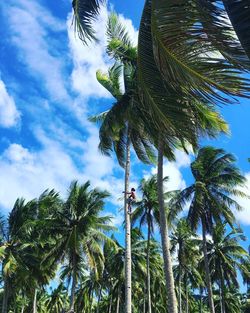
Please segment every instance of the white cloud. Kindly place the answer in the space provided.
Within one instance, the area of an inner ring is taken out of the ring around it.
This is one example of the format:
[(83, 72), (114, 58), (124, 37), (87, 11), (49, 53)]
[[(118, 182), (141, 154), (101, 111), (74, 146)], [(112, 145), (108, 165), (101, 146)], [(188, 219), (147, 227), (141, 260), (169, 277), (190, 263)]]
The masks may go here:
[(6, 10), (6, 14), (8, 18), (11, 32), (11, 40), (16, 45), (19, 50), (20, 59), (26, 64), (32, 75), (41, 80), (44, 84), (46, 89), (49, 93), (51, 98), (55, 100), (64, 100), (68, 98), (68, 95), (62, 75), (63, 67), (63, 61), (56, 55), (57, 51), (53, 51), (54, 45), (54, 40), (48, 40), (49, 30), (55, 32), (59, 35), (65, 29), (65, 25), (42, 6), (37, 3), (27, 0), (18, 0), (16, 1), (10, 1)]
[[(18, 144), (14, 140), (0, 156), (0, 166), (1, 170), (0, 181), (0, 206), (6, 210), (10, 210), (17, 197), (23, 197), (28, 200), (37, 196), (47, 188), (54, 188), (64, 195), (72, 179), (78, 179), (81, 183), (91, 179), (92, 185), (108, 190), (111, 194), (111, 202), (116, 205), (122, 203), (120, 200), (124, 186), (122, 172), (115, 161), (99, 153), (98, 148), (99, 137), (97, 128), (87, 121), (88, 110), (92, 104), (90, 98), (106, 98), (110, 96), (96, 80), (95, 73), (98, 68), (105, 71), (112, 62), (106, 56), (105, 48), (106, 44), (105, 35), (108, 12), (103, 8), (97, 24), (97, 35), (100, 39), (99, 43), (94, 43), (88, 47), (84, 46), (77, 38), (71, 25), (71, 13), (66, 21), (62, 21), (56, 18), (37, 1), (23, 0), (9, 0), (5, 12), (10, 28), (10, 39), (18, 49), (19, 60), (28, 67), (24, 71), (28, 69), (30, 75), (39, 81), (39, 86), (33, 81), (31, 82), (39, 92), (43, 91), (39, 101), (29, 101), (29, 116), (32, 120), (32, 124), (27, 125), (40, 146), (40, 148)], [(131, 21), (122, 17), (132, 36), (136, 42), (137, 33), (133, 28)], [(114, 217), (114, 224), (120, 224), (122, 213), (112, 213)], [(65, 65), (68, 61), (72, 61), (72, 72), (65, 73)], [(60, 100), (60, 112), (57, 112), (58, 107), (54, 107), (54, 102)], [(68, 34), (68, 44), (60, 41), (61, 35), (64, 40)], [(71, 88), (74, 92), (75, 99), (70, 92)], [(29, 100), (29, 92), (24, 96)], [(69, 123), (66, 119), (72, 119)], [(112, 211), (108, 207), (106, 211)]]
[[(185, 153), (179, 150), (176, 150), (175, 155), (176, 157), (176, 161), (174, 162), (165, 161), (163, 167), (163, 177), (168, 176), (169, 180), (165, 183), (165, 188), (170, 191), (173, 190), (183, 189), (186, 187), (186, 183), (183, 177), (180, 169), (184, 167), (188, 167), (190, 165), (191, 161), (189, 156)], [(156, 174), (157, 172), (157, 168), (155, 167), (151, 169), (151, 174)]]
[(72, 14), (69, 14), (67, 24), (68, 29), (69, 45), (70, 50), (73, 58), (74, 68), (71, 75), (71, 80), (73, 89), (77, 92), (84, 97), (109, 97), (109, 93), (97, 82), (96, 77), (96, 71), (99, 69), (106, 71), (110, 62), (106, 56), (106, 36), (105, 36), (108, 13), (106, 8), (102, 7), (99, 17), (95, 24), (96, 30), (96, 35), (99, 40), (98, 42), (92, 42), (87, 45), (84, 45), (74, 32), (74, 28), (72, 25)]
[[(236, 197), (237, 202), (244, 208), (242, 211), (236, 211), (235, 214), (236, 217), (239, 222), (245, 225), (250, 225), (250, 199), (246, 198), (242, 198), (238, 197), (237, 199)], [(246, 195), (250, 196), (250, 172), (249, 172), (245, 174), (246, 180), (246, 186), (243, 188), (241, 188), (241, 192), (242, 190)]]
[[(107, 43), (106, 38), (106, 28), (108, 16), (109, 13), (105, 7), (101, 7), (100, 14), (95, 24), (96, 37), (98, 38), (98, 42), (92, 42), (88, 43), (88, 46), (84, 45), (77, 37), (72, 26), (72, 14), (69, 15), (67, 24), (68, 26), (69, 46), (73, 57), (74, 67), (71, 77), (73, 89), (82, 95), (82, 96), (87, 97), (91, 96), (96, 97), (110, 97), (110, 94), (96, 81), (96, 71), (98, 70), (107, 71), (109, 66), (113, 63), (106, 54), (106, 47)], [(138, 39), (138, 32), (134, 27), (130, 19), (126, 19), (123, 15), (119, 15), (119, 18), (128, 31), (132, 41), (136, 46)]]
[(20, 114), (17, 109), (13, 97), (10, 96), (7, 91), (4, 83), (1, 79), (0, 82), (0, 127), (4, 127), (8, 128), (17, 125), (20, 119)]

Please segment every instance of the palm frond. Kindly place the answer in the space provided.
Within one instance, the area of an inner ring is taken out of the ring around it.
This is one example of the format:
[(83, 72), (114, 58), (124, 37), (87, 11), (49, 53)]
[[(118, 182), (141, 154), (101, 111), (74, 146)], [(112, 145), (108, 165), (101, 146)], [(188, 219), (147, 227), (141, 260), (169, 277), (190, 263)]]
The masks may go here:
[(227, 60), (219, 55), (218, 52), (230, 55), (232, 56), (231, 50), (236, 48), (232, 35), (226, 46), (221, 44), (219, 52), (217, 47), (212, 44), (218, 40), (210, 40), (201, 21), (202, 16), (207, 23), (213, 22), (213, 25), (219, 25), (220, 33), (228, 31), (229, 25), (225, 25), (225, 19), (220, 18), (220, 7), (213, 7), (212, 16), (214, 19), (215, 11), (218, 16), (215, 20), (211, 20), (211, 15), (207, 14), (207, 6), (202, 6), (199, 1), (190, 1), (182, 0), (177, 2), (173, 0), (152, 0), (152, 6), (151, 29), (153, 40), (155, 60), (163, 78), (169, 84), (177, 91), (182, 91), (190, 97), (211, 102), (229, 103), (229, 99), (224, 97), (222, 93), (231, 96), (248, 96), (250, 90), (249, 80), (243, 76), (239, 66), (235, 66), (237, 59), (230, 63), (228, 58)]
[(250, 60), (250, 38), (249, 34), (250, 24), (250, 5), (248, 0), (232, 1), (234, 0), (224, 0), (223, 2), (228, 15), (241, 44), (249, 58)]
[(88, 41), (93, 40), (97, 40), (94, 29), (93, 30), (92, 24), (96, 19), (100, 11), (100, 6), (106, 2), (105, 0), (73, 0), (72, 5), (74, 13), (73, 22), (75, 30), (77, 33), (79, 37), (83, 42), (86, 45)]

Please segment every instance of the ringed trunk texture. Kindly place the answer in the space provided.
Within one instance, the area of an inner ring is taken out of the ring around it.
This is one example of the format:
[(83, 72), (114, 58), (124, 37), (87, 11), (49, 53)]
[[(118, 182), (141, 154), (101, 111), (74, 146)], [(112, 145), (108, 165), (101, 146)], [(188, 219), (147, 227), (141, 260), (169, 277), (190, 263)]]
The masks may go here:
[(150, 313), (152, 312), (151, 299), (151, 293), (150, 288), (151, 284), (150, 269), (150, 239), (151, 241), (150, 234), (150, 223), (148, 220), (148, 227), (147, 250), (147, 295), (148, 309), (148, 313)]
[(33, 306), (33, 313), (37, 313), (37, 289), (34, 290)]
[(163, 181), (163, 148), (161, 140), (160, 140), (158, 148), (158, 171), (157, 175), (158, 195), (159, 206), (160, 218), (160, 224), (161, 238), (163, 254), (164, 264), (165, 279), (166, 281), (167, 293), (168, 313), (176, 313), (178, 312), (177, 308), (177, 304), (175, 292), (174, 280), (172, 266), (170, 251), (170, 244), (168, 234), (168, 228), (164, 202)]
[(203, 250), (205, 267), (205, 271), (206, 281), (208, 293), (208, 298), (210, 313), (215, 313), (214, 303), (213, 298), (212, 286), (211, 281), (209, 268), (209, 264), (207, 252), (206, 233), (206, 227), (204, 219), (202, 217), (202, 227), (203, 245)]
[(127, 130), (126, 156), (125, 173), (125, 184), (124, 205), (125, 227), (125, 313), (132, 313), (132, 296), (131, 292), (132, 292), (131, 288), (132, 282), (131, 257), (131, 223), (130, 216), (128, 212), (127, 192), (129, 192), (129, 188), (130, 168), (130, 143), (129, 130)]
[(8, 306), (9, 290), (9, 281), (7, 277), (4, 280), (4, 287), (3, 298), (2, 309), (2, 313), (8, 313)]

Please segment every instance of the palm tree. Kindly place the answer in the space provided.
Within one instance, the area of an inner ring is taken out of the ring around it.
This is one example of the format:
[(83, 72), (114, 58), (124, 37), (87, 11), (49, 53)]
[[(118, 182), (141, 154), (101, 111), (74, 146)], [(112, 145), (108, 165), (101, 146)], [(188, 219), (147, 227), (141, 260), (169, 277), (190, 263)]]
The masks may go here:
[(44, 260), (46, 262), (53, 264), (63, 261), (67, 263), (68, 274), (71, 280), (71, 285), (70, 306), (69, 311), (74, 313), (75, 297), (77, 284), (81, 270), (83, 258), (87, 258), (89, 266), (97, 271), (102, 267), (103, 261), (103, 256), (100, 244), (109, 238), (103, 233), (114, 229), (110, 224), (111, 217), (105, 216), (100, 216), (100, 212), (104, 209), (104, 201), (109, 195), (106, 191), (102, 191), (96, 188), (90, 190), (90, 181), (80, 186), (75, 180), (70, 187), (68, 197), (61, 210), (56, 211), (54, 217), (47, 221), (48, 228), (53, 229), (53, 233), (54, 243), (53, 247)]
[(142, 179), (140, 184), (139, 189), (142, 193), (142, 200), (136, 203), (137, 208), (135, 210), (132, 216), (132, 225), (139, 220), (140, 226), (147, 224), (147, 283), (146, 281), (147, 289), (147, 300), (148, 308), (147, 312), (150, 313), (152, 312), (151, 296), (150, 287), (151, 289), (150, 278), (150, 245), (151, 237), (154, 232), (154, 225), (156, 222), (159, 226), (159, 218), (157, 188), (157, 181), (156, 176), (153, 176), (148, 179)]
[(45, 306), (48, 312), (51, 313), (61, 313), (65, 307), (67, 307), (69, 302), (67, 289), (65, 287), (63, 284), (64, 283), (60, 283), (51, 293), (46, 299), (45, 302)]
[(206, 235), (212, 232), (215, 223), (226, 221), (231, 225), (234, 221), (234, 216), (231, 210), (232, 207), (238, 210), (242, 207), (231, 196), (245, 196), (245, 194), (236, 188), (244, 184), (245, 179), (235, 164), (236, 160), (234, 156), (226, 152), (222, 149), (218, 149), (208, 146), (200, 149), (195, 160), (191, 165), (191, 169), (195, 182), (181, 192), (177, 202), (179, 206), (183, 205), (191, 201), (188, 214), (188, 220), (193, 230), (196, 230), (199, 225), (201, 225), (202, 231), (203, 249), (206, 278), (206, 282), (208, 293), (210, 312), (215, 313), (214, 308), (211, 279), (209, 268), (209, 262), (207, 250), (207, 242)]
[[(107, 53), (117, 61), (109, 70), (107, 74), (97, 71), (97, 78), (99, 83), (109, 91), (116, 101), (109, 111), (103, 113), (90, 119), (93, 121), (101, 122), (100, 133), (100, 151), (109, 156), (113, 149), (115, 152), (119, 163), (125, 170), (124, 185), (124, 202), (126, 257), (125, 276), (126, 312), (131, 312), (132, 302), (131, 250), (131, 231), (130, 218), (128, 208), (127, 194), (129, 191), (130, 167), (130, 162), (131, 146), (133, 147), (139, 159), (147, 164), (153, 161), (154, 154), (144, 130), (142, 122), (137, 118), (141, 115), (138, 111), (137, 99), (134, 90), (136, 89), (135, 82), (137, 49), (133, 45), (126, 30), (119, 20), (116, 14), (111, 14), (108, 19), (107, 32), (108, 42)], [(121, 88), (120, 83), (123, 74), (124, 88)]]
[[(151, 313), (152, 311), (151, 296), (150, 287), (151, 289), (150, 266), (150, 252), (151, 240), (154, 233), (154, 225), (160, 226), (159, 217), (159, 208), (157, 188), (157, 176), (153, 175), (147, 179), (143, 178), (140, 183), (139, 189), (142, 193), (142, 200), (136, 202), (136, 208), (132, 215), (132, 226), (139, 220), (140, 229), (143, 225), (147, 225), (147, 280), (146, 284), (147, 288), (147, 296), (148, 312)], [(170, 191), (168, 192), (164, 192), (164, 198), (166, 202), (168, 200), (172, 197), (176, 196), (178, 192), (176, 191)], [(169, 218), (174, 218), (174, 212), (171, 212), (171, 215), (169, 215)], [(168, 177), (164, 177), (164, 182), (168, 181)], [(165, 204), (166, 211), (167, 209)]]
[[(220, 131), (228, 129), (226, 124), (212, 108), (200, 103), (186, 101), (182, 96), (172, 92), (163, 85), (160, 76), (156, 73), (154, 76), (155, 80), (150, 83), (151, 88), (156, 88), (158, 92), (157, 96), (153, 98), (154, 92), (150, 90), (144, 91), (147, 95), (143, 101), (138, 97), (136, 81), (134, 76), (137, 72), (137, 68), (134, 49), (129, 45), (128, 36), (120, 24), (109, 22), (108, 32), (110, 39), (108, 47), (108, 52), (119, 61), (124, 63), (125, 85), (125, 93), (119, 102), (111, 109), (94, 120), (103, 120), (100, 132), (101, 150), (106, 153), (114, 147), (116, 153), (121, 166), (125, 156), (125, 191), (128, 191), (128, 184), (130, 164), (130, 141), (140, 159), (147, 162), (151, 160), (150, 142), (152, 142), (159, 152), (158, 161), (158, 195), (159, 199), (162, 242), (165, 264), (166, 279), (169, 292), (169, 307), (176, 307), (173, 278), (171, 266), (166, 219), (163, 197), (163, 178), (162, 174), (163, 164), (163, 154), (170, 159), (174, 159), (174, 149), (179, 146), (185, 146), (185, 142), (189, 142), (195, 146), (198, 133), (203, 132), (214, 135)], [(111, 86), (118, 85), (113, 83), (113, 79), (114, 75), (108, 75), (102, 77), (100, 81), (114, 96), (121, 94), (116, 92), (117, 88)], [(126, 224), (126, 242), (129, 243), (130, 231), (130, 222), (128, 214), (126, 216), (127, 209), (125, 209)], [(126, 279), (127, 293), (129, 295), (131, 291), (131, 274), (128, 274)], [(142, 23), (148, 25), (147, 10)], [(148, 54), (152, 60), (153, 54), (149, 44)], [(131, 307), (130, 295), (127, 306)], [(125, 198), (125, 208), (128, 204)], [(189, 123), (191, 119), (194, 123)], [(126, 251), (130, 251), (129, 246)], [(165, 104), (169, 101), (169, 105)]]
[(217, 282), (219, 287), (220, 292), (221, 306), (221, 313), (226, 313), (226, 288), (225, 283), (228, 288), (240, 288), (237, 280), (237, 270), (249, 275), (250, 274), (245, 264), (248, 260), (249, 263), (249, 256), (247, 251), (240, 245), (239, 240), (247, 240), (240, 229), (234, 229), (226, 235), (225, 223), (222, 224), (218, 224), (213, 230), (213, 234), (212, 241), (207, 240), (207, 248), (210, 261), (211, 275), (212, 280)]
[(17, 199), (11, 212), (7, 220), (1, 220), (1, 245), (2, 273), (4, 283), (3, 290), (3, 294), (2, 313), (8, 313), (8, 302), (11, 292), (14, 291), (11, 287), (11, 282), (15, 276), (16, 273), (21, 272), (26, 270), (23, 265), (23, 261), (22, 259), (23, 255), (22, 251), (24, 246), (28, 245), (28, 239), (27, 232), (25, 228), (25, 224), (32, 218), (32, 213), (31, 215), (30, 208), (34, 200), (26, 204), (24, 199)]
[(178, 263), (174, 268), (174, 276), (176, 281), (178, 281), (178, 309), (179, 313), (183, 313), (182, 298), (183, 293), (186, 301), (186, 312), (189, 313), (188, 294), (188, 285), (190, 281), (193, 288), (198, 288), (202, 283), (202, 279), (197, 268), (199, 260), (199, 251), (197, 245), (197, 238), (195, 234), (191, 229), (186, 220), (187, 219), (181, 218), (178, 222), (174, 231), (170, 236), (172, 249), (171, 248), (171, 253), (176, 253), (177, 255), (176, 259)]

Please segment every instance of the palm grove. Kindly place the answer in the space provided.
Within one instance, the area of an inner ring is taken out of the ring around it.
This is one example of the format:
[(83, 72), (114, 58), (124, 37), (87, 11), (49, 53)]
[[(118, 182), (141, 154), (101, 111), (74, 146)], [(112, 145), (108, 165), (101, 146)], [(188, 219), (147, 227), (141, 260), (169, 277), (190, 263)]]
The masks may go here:
[[(114, 13), (110, 14), (107, 25), (107, 53), (114, 65), (107, 72), (97, 71), (97, 78), (100, 84), (109, 91), (115, 100), (109, 110), (90, 118), (100, 126), (100, 151), (105, 154), (115, 156), (124, 170), (124, 193), (129, 192), (129, 186), (132, 149), (143, 163), (157, 164), (157, 175), (140, 181), (141, 198), (133, 204), (133, 214), (129, 216), (126, 194), (124, 198), (124, 247), (117, 239), (109, 217), (103, 211), (108, 193), (85, 183), (72, 182), (67, 199), (62, 199), (55, 190), (47, 190), (37, 198), (28, 202), (18, 198), (8, 218), (1, 218), (0, 256), (2, 263), (1, 281), (2, 285), (1, 299), (2, 312), (127, 312), (211, 312), (248, 312), (248, 294), (241, 294), (239, 288), (239, 274), (247, 285), (250, 280), (250, 266), (248, 253), (241, 245), (244, 235), (235, 220), (234, 211), (242, 209), (235, 199), (248, 196), (240, 190), (246, 181), (237, 167), (234, 156), (221, 149), (198, 146), (202, 137), (212, 137), (228, 132), (228, 126), (216, 109), (217, 105), (228, 104), (233, 105), (236, 97), (249, 97), (249, 82), (246, 74), (249, 69), (250, 41), (247, 30), (250, 26), (250, 7), (248, 1), (180, 1), (146, 0), (139, 29), (138, 47), (134, 46), (127, 31)], [(163, 176), (163, 159), (174, 161), (176, 148), (188, 153), (191, 147), (196, 156), (191, 165), (193, 183), (184, 190), (166, 190), (164, 185), (168, 178)], [(104, 1), (88, 0), (73, 0), (75, 30), (86, 45), (89, 40), (95, 40), (94, 22)], [(160, 231), (161, 243), (154, 239)]]

